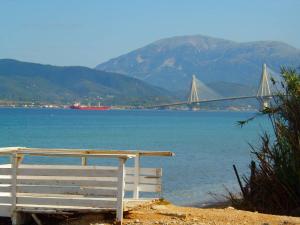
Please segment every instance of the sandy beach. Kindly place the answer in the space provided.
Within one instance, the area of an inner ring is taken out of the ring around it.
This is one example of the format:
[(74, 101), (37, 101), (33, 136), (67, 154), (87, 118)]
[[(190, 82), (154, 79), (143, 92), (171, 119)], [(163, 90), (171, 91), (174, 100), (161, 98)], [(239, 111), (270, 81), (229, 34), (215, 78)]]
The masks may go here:
[[(300, 224), (300, 217), (281, 216), (258, 213), (259, 212), (249, 212), (235, 209), (231, 207), (221, 208), (201, 208), (177, 206), (164, 201), (160, 201), (140, 206), (124, 213), (124, 225), (134, 225), (141, 224), (145, 225), (158, 224), (166, 225), (170, 224), (193, 225), (240, 225), (244, 224), (249, 225), (293, 225)], [(66, 216), (64, 220), (54, 220), (54, 218), (49, 219), (49, 217), (41, 217), (43, 224), (50, 224), (65, 225), (111, 225), (115, 223), (113, 221), (114, 215), (109, 215), (89, 214), (91, 215), (71, 216)]]

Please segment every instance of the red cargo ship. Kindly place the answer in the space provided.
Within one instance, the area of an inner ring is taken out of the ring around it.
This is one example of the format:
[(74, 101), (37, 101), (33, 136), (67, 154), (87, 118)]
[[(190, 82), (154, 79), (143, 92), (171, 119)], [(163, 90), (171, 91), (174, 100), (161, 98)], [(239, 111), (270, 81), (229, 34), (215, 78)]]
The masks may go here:
[(89, 106), (81, 105), (78, 103), (76, 103), (70, 106), (71, 109), (84, 110), (108, 110), (112, 108), (109, 106), (100, 106), (100, 103), (99, 106)]

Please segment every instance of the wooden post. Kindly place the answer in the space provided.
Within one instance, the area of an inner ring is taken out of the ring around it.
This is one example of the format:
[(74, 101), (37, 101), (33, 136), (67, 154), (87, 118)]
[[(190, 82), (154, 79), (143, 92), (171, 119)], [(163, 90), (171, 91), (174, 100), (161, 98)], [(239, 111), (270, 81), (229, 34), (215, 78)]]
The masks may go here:
[(15, 225), (19, 225), (21, 221), (20, 220), (20, 216), (17, 212), (16, 210), (17, 198), (17, 168), (19, 163), (19, 159), (21, 159), (22, 158), (17, 156), (19, 155), (17, 153), (13, 153), (11, 157), (12, 174), (11, 185), (11, 216), (12, 224)]
[(134, 183), (133, 198), (135, 199), (139, 199), (139, 187), (140, 171), (140, 157), (139, 153), (138, 153), (135, 158), (134, 165)]
[(123, 220), (123, 204), (125, 188), (125, 165), (126, 159), (124, 158), (120, 158), (119, 161), (118, 173), (118, 177), (117, 196), (117, 211), (116, 215), (117, 223), (115, 224), (121, 225)]
[(86, 166), (87, 164), (87, 158), (88, 157), (85, 156), (81, 157), (81, 164), (82, 166)]

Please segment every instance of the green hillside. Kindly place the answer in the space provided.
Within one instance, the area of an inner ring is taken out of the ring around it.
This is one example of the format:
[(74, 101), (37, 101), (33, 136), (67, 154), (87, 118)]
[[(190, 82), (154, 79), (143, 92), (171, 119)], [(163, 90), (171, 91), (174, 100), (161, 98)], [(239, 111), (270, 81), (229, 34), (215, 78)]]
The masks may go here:
[(23, 62), (9, 59), (0, 59), (0, 100), (45, 102), (50, 103), (72, 103), (76, 101), (95, 103), (101, 100), (102, 104), (117, 105), (156, 103), (172, 101), (173, 97), (171, 93), (161, 88), (156, 87), (134, 78), (115, 73), (106, 72), (78, 66), (64, 67)]

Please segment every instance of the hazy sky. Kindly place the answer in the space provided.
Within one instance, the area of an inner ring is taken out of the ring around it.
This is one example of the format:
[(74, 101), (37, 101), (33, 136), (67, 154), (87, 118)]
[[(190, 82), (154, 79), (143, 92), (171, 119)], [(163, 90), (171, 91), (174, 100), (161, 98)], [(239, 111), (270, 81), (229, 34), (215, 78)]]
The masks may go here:
[(126, 0), (50, 0), (46, 1), (36, 0), (0, 0), (0, 58), (11, 58), (28, 61), (58, 65), (82, 65), (92, 67), (99, 63), (128, 52), (162, 38), (182, 35), (199, 34), (228, 39), (236, 41), (274, 40), (283, 41), (300, 49), (300, 0)]

